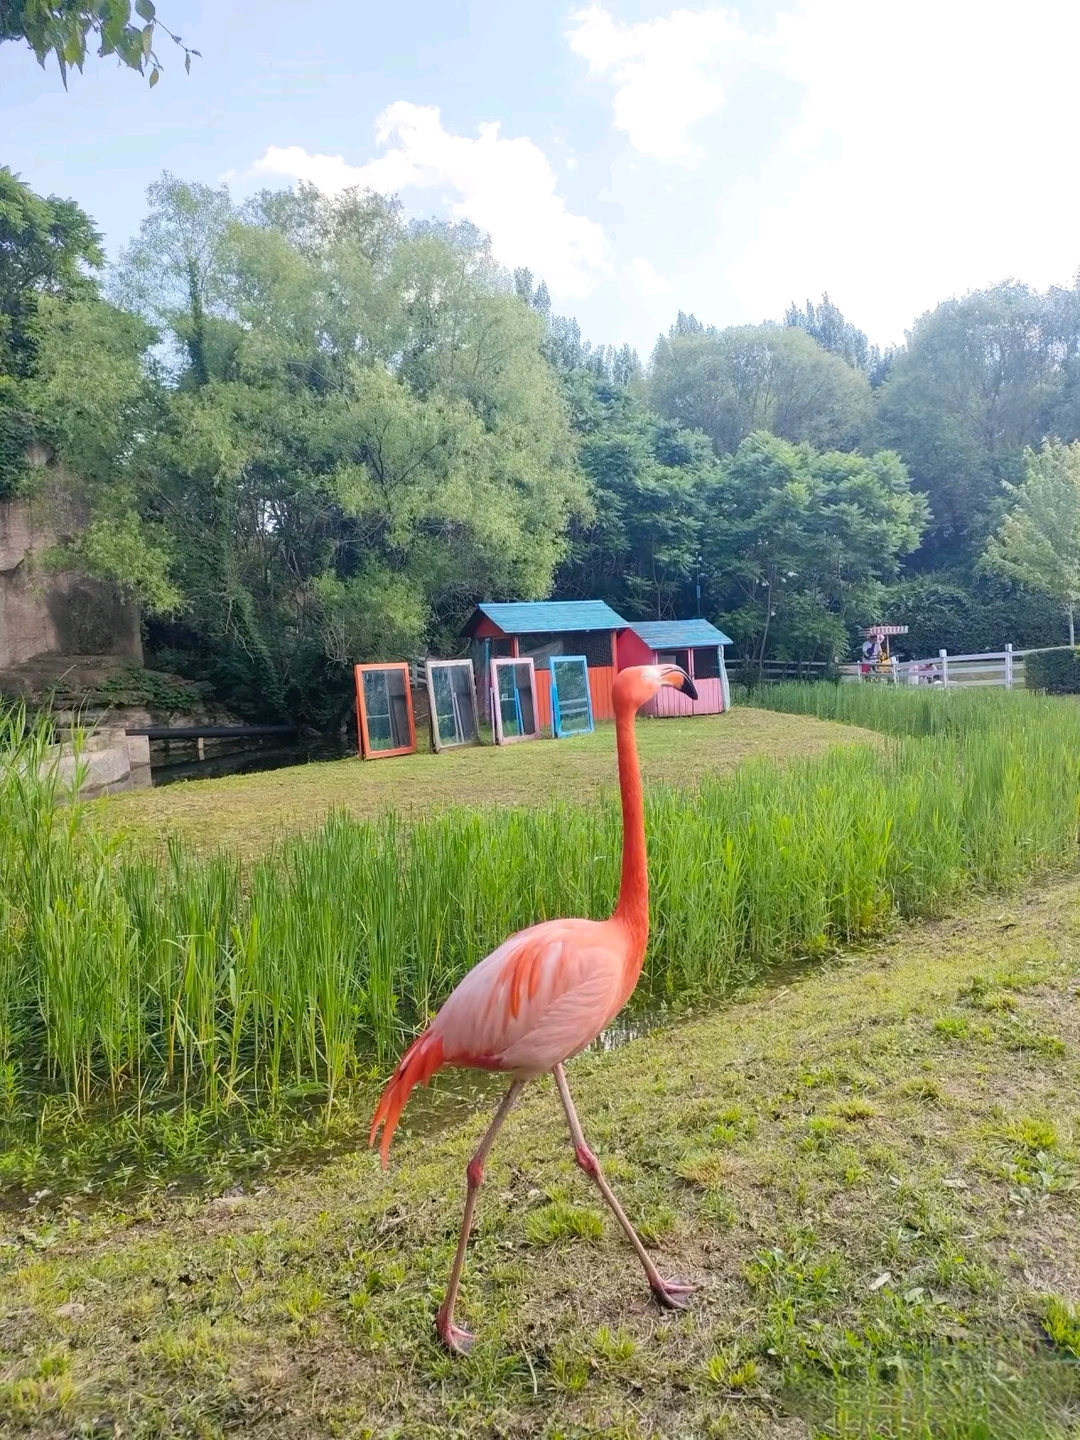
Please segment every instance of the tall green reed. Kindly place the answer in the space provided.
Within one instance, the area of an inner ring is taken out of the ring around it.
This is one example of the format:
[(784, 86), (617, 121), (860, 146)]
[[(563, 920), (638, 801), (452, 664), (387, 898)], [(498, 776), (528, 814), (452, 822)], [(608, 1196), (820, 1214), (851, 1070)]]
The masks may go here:
[[(82, 1104), (99, 1097), (182, 1095), (192, 1107), (225, 1108), (242, 1100), (271, 1105), (300, 1090), (332, 1098), (353, 1075), (388, 1059), (473, 963), (516, 929), (552, 915), (610, 913), (618, 883), (620, 828), (617, 806), (557, 804), (530, 810), (457, 810), (407, 824), (392, 817), (367, 823), (336, 815), (310, 834), (283, 840), (244, 872), (233, 857), (200, 858), (174, 843), (166, 863), (152, 863), (104, 832), (87, 807), (62, 803), (43, 738), (9, 715), (0, 734), (0, 1060), (25, 1088), (47, 1081)], [(1075, 864), (1080, 846), (1080, 706), (1023, 695), (918, 695), (867, 687), (777, 687), (763, 697), (776, 706), (875, 726), (890, 738), (875, 746), (847, 746), (783, 766), (759, 760), (692, 790), (652, 789), (647, 802), (653, 927), (642, 991), (657, 997), (719, 996), (778, 962), (819, 954), (884, 931), (895, 917), (937, 915), (971, 889), (996, 889)]]

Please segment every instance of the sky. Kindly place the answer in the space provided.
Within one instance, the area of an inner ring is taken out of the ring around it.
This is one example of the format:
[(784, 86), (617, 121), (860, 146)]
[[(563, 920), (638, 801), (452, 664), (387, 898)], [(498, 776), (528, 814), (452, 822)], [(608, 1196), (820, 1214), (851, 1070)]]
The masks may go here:
[(1011, 277), (1043, 288), (1071, 283), (1080, 265), (1080, 196), (1075, 68), (1080, 48), (1079, 0), (747, 0), (721, 5), (615, 0), (597, 4), (466, 0), (158, 0), (159, 17), (200, 52), (188, 77), (167, 39), (157, 47), (167, 67), (153, 91), (140, 76), (90, 56), (65, 95), (54, 65), (43, 73), (28, 49), (0, 45), (0, 158), (38, 192), (73, 197), (93, 216), (113, 257), (136, 232), (146, 211), (145, 190), (164, 171), (209, 184), (227, 183), (236, 198), (306, 179), (331, 192), (356, 184), (398, 194), (410, 216), (468, 217), (489, 233), (496, 258), (546, 279), (557, 312), (575, 315), (594, 343), (632, 344), (645, 358), (681, 308), (718, 327), (781, 318), (787, 306), (825, 293), (878, 344), (900, 343), (914, 319), (943, 299)]

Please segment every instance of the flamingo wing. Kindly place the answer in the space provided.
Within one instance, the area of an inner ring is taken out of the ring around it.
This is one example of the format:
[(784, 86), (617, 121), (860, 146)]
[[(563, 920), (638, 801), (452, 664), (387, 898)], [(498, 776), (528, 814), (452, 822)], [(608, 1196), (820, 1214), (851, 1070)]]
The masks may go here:
[(501, 1070), (527, 1077), (538, 1075), (580, 1052), (605, 1026), (626, 1000), (626, 937), (617, 922), (563, 919), (545, 922), (517, 933), (473, 968), (457, 985), (430, 1025), (403, 1056), (382, 1095), (371, 1126), (371, 1144), (382, 1124), (381, 1157), (385, 1167), (392, 1134), (412, 1089), (444, 1066)]
[(446, 1000), (430, 1029), (442, 1039), (445, 1064), (498, 1069), (536, 1075), (579, 1052), (602, 1030), (622, 1002), (625, 950), (621, 926), (580, 919), (562, 919), (542, 923), (517, 933), (470, 971)]

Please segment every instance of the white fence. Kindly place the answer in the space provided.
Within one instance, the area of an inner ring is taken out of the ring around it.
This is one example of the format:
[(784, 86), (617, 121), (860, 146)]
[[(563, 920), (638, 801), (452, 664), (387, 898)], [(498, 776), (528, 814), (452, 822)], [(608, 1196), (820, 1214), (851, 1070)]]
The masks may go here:
[[(923, 684), (950, 687), (996, 686), (1009, 689), (1025, 687), (1025, 657), (1034, 650), (1015, 650), (1009, 644), (1003, 651), (966, 655), (950, 655), (944, 648), (934, 657), (903, 662), (892, 659), (884, 666), (869, 667), (869, 674), (861, 664), (840, 666), (842, 678), (847, 681), (860, 682), (866, 681), (916, 685)], [(1062, 649), (1069, 647), (1036, 647)]]
[(774, 683), (790, 680), (820, 680), (837, 677), (846, 682), (865, 682), (956, 687), (995, 686), (1009, 689), (1025, 687), (1025, 657), (1037, 651), (1068, 650), (1069, 646), (1041, 647), (1018, 650), (1009, 645), (1003, 651), (956, 655), (940, 650), (937, 656), (901, 662), (893, 659), (883, 665), (848, 664), (833, 666), (823, 661), (766, 661), (761, 663), (733, 658), (726, 662), (733, 681), (747, 683), (761, 681)]

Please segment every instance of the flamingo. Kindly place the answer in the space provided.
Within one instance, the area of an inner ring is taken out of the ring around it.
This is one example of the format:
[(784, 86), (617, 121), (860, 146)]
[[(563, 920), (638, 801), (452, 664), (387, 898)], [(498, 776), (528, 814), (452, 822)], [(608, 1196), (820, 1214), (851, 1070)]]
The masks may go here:
[(634, 730), (635, 713), (666, 684), (697, 699), (692, 679), (674, 664), (624, 668), (613, 685), (623, 838), (620, 890), (613, 915), (605, 921), (571, 918), (546, 921), (518, 932), (473, 967), (448, 997), (426, 1030), (408, 1047), (384, 1089), (371, 1123), (370, 1146), (382, 1125), (381, 1162), (385, 1170), (393, 1133), (412, 1089), (446, 1066), (508, 1072), (512, 1079), (479, 1146), (466, 1167), (466, 1199), (457, 1248), (446, 1294), (436, 1318), (437, 1335), (452, 1353), (466, 1354), (475, 1337), (454, 1323), (455, 1305), (485, 1160), (506, 1117), (528, 1081), (551, 1072), (564, 1108), (577, 1165), (594, 1181), (641, 1262), (653, 1295), (663, 1308), (682, 1309), (695, 1288), (661, 1276), (606, 1180), (597, 1157), (587, 1144), (565, 1079), (564, 1062), (582, 1052), (612, 1021), (633, 993), (644, 961), (649, 930), (648, 887), (642, 787)]

